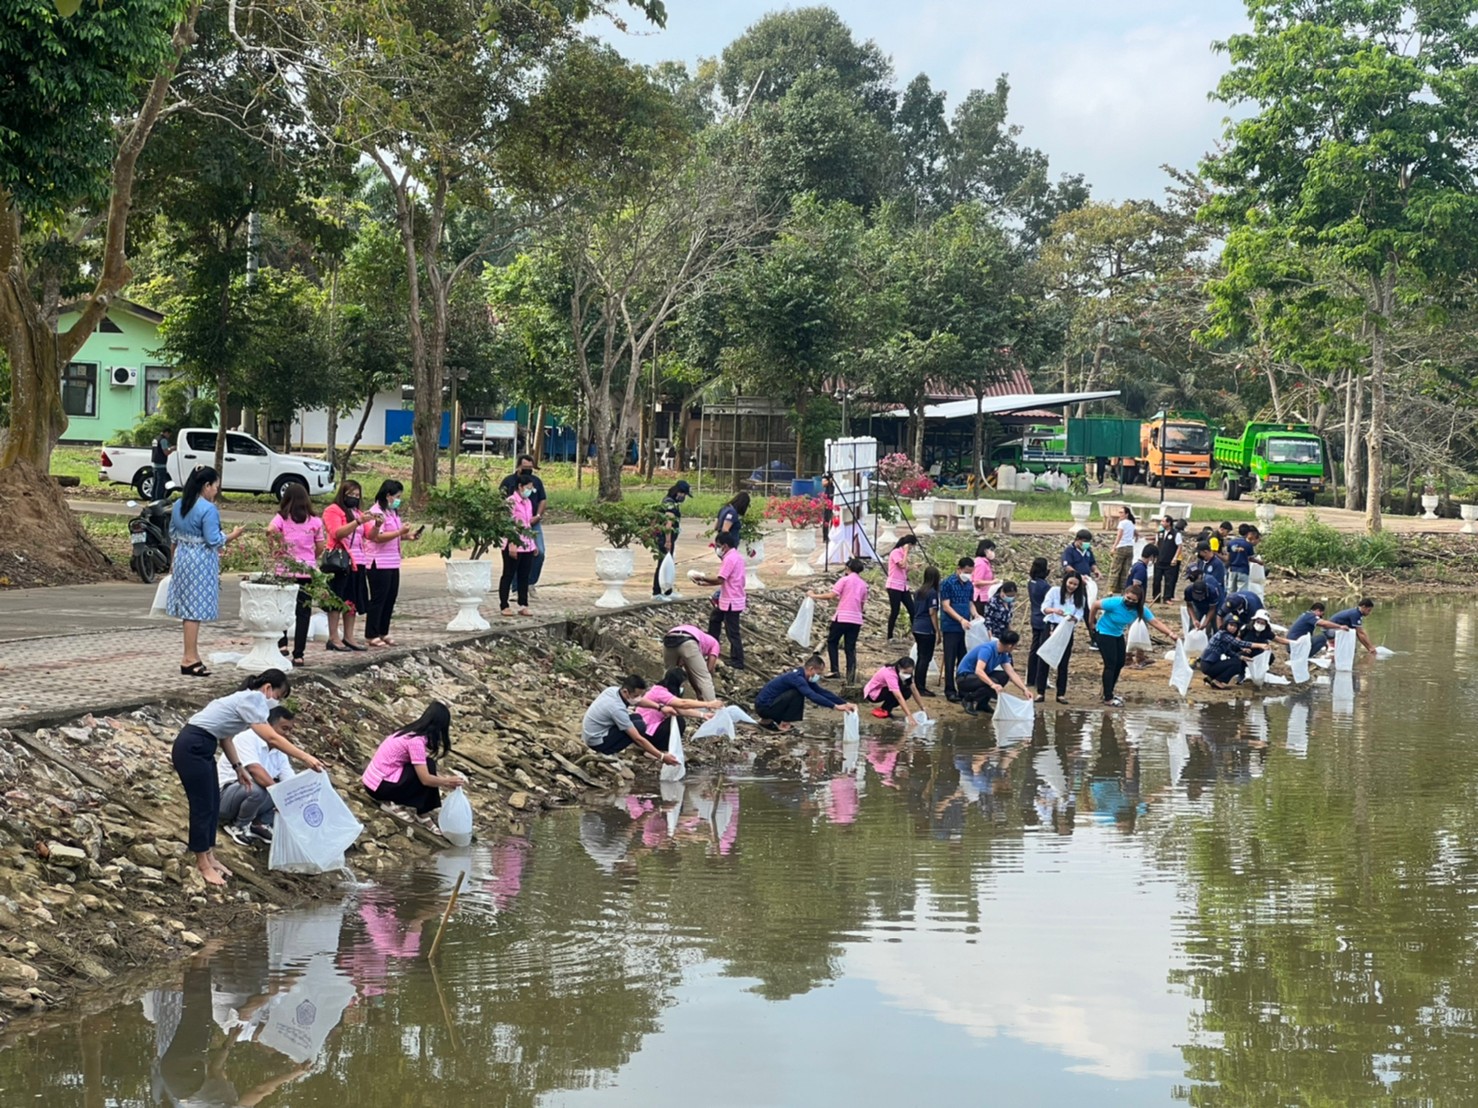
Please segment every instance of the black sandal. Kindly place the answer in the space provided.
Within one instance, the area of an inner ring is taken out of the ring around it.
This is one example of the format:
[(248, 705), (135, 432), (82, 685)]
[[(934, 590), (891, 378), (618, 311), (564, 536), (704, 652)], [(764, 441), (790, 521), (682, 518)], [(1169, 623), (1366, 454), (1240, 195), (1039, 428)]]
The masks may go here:
[(772, 732), (780, 732), (780, 727), (776, 721), (768, 720), (763, 720), (758, 724), (762, 729)]
[(349, 652), (350, 648), (346, 645), (337, 644), (331, 641), (327, 641), (325, 645), (325, 650), (333, 652)]
[(196, 677), (210, 677), (211, 673), (206, 667), (203, 662), (197, 662), (188, 666), (180, 665), (180, 671), (181, 675)]
[(347, 650), (351, 652), (366, 652), (368, 648), (364, 645), (346, 640), (343, 641), (341, 649)]

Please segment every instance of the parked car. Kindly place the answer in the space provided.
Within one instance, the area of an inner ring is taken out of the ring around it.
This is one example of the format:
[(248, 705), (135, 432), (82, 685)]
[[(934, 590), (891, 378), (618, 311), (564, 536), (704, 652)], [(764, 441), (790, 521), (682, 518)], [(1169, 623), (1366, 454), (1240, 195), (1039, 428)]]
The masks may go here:
[[(285, 487), (294, 483), (303, 485), (312, 495), (331, 495), (336, 489), (334, 466), (326, 462), (276, 453), (248, 434), (226, 431), (226, 448), (223, 465), (222, 488), (229, 492), (268, 493), (279, 499)], [(150, 449), (106, 447), (101, 451), (99, 477), (104, 482), (132, 485), (143, 499), (153, 500), (163, 496), (166, 490), (155, 490)], [(214, 429), (183, 429), (176, 437), (177, 448), (170, 454), (167, 468), (170, 481), (179, 488), (197, 466), (214, 464), (218, 431)]]
[(479, 453), (498, 454), (503, 452), (507, 440), (489, 438), (487, 434), (489, 421), (482, 419), (470, 419), (462, 421), (460, 430), (459, 449), (461, 453)]

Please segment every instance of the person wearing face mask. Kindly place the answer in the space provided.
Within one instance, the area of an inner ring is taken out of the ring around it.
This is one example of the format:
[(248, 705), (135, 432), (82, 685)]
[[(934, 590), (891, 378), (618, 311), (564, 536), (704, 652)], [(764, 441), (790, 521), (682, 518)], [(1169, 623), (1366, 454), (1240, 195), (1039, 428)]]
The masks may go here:
[(1183, 592), (1183, 597), (1190, 616), (1192, 628), (1202, 630), (1210, 630), (1216, 612), (1221, 602), (1222, 596), (1214, 578), (1194, 567), (1189, 573), (1187, 579), (1189, 583)]
[(972, 620), (974, 592), (973, 579), (974, 559), (964, 556), (959, 559), (956, 572), (940, 584), (940, 637), (942, 641), (942, 661), (946, 698), (952, 703), (960, 700), (956, 685), (956, 667), (965, 654), (966, 633)]
[(366, 641), (370, 646), (383, 647), (395, 645), (395, 640), (388, 636), (400, 585), (401, 543), (402, 537), (419, 538), (424, 528), (413, 530), (403, 522), (399, 514), (404, 487), (401, 482), (391, 479), (383, 482), (369, 511), (371, 522), (365, 545), (371, 559), (367, 575), (370, 598), (369, 610), (365, 630)]
[(675, 556), (676, 543), (681, 529), (682, 505), (691, 493), (691, 487), (686, 480), (680, 480), (673, 484), (659, 506), (661, 530), (659, 534), (656, 555), (657, 565), (654, 571), (652, 594), (654, 598), (672, 595), (672, 588), (664, 588), (660, 576), (663, 559), (669, 554)]
[(323, 771), (322, 762), (300, 750), (269, 723), (272, 708), (291, 691), (285, 672), (275, 668), (246, 679), (238, 691), (216, 699), (190, 717), (173, 742), (171, 761), (184, 789), (189, 809), (188, 849), (195, 854), (197, 868), (206, 883), (221, 887), (232, 873), (214, 856), (221, 796), (216, 765), (217, 748), (224, 752), (238, 784), (249, 794), (254, 786), (235, 746), (234, 735), (249, 729), (271, 746), (299, 759), (313, 771)]
[(639, 675), (629, 675), (620, 685), (605, 688), (590, 705), (582, 722), (582, 735), (587, 746), (601, 754), (615, 754), (635, 744), (648, 755), (661, 761), (665, 765), (677, 765), (678, 759), (667, 751), (670, 739), (670, 730), (654, 739), (648, 737), (640, 718), (632, 719), (632, 708), (646, 708), (661, 712), (664, 716), (674, 714), (674, 710), (645, 696), (650, 684)]
[(532, 500), (535, 490), (532, 475), (518, 473), (515, 482), (515, 491), (507, 500), (514, 523), (526, 533), (526, 537), (505, 540), (502, 550), (502, 572), (499, 583), (500, 613), (506, 617), (514, 615), (510, 606), (510, 595), (515, 578), (517, 582), (519, 605), (518, 616), (532, 616), (528, 606), (531, 574), (538, 549), (532, 534), (533, 518)]
[(1009, 629), (1014, 612), (1014, 607), (1018, 594), (1018, 585), (1013, 581), (1008, 580), (1003, 583), (992, 598), (987, 602), (982, 611), (986, 629), (992, 636), (997, 636)]
[(1126, 587), (1124, 595), (1101, 598), (1091, 605), (1090, 616), (1096, 620), (1103, 666), (1102, 689), (1104, 706), (1121, 707), (1124, 701), (1116, 696), (1116, 685), (1126, 660), (1126, 634), (1136, 620), (1143, 619), (1149, 627), (1174, 640), (1180, 640), (1180, 633), (1172, 630), (1158, 619), (1144, 602), (1144, 593), (1138, 585)]
[(532, 478), (534, 491), (530, 499), (530, 507), (532, 511), (532, 531), (536, 552), (530, 571), (530, 592), (534, 593), (541, 577), (546, 555), (546, 545), (542, 525), (547, 499), (544, 486), (536, 472), (537, 466), (533, 456), (526, 453), (519, 456), (516, 471), (501, 482), (500, 489), (505, 499), (513, 496), (517, 488), (517, 480), (521, 477)]
[(790, 731), (793, 724), (802, 721), (806, 700), (842, 712), (855, 711), (855, 707), (819, 684), (825, 665), (821, 656), (813, 654), (801, 667), (784, 672), (769, 681), (756, 696), (755, 707), (760, 726), (771, 731)]
[(879, 704), (872, 712), (875, 718), (890, 719), (895, 708), (906, 707), (911, 703), (917, 712), (926, 712), (922, 702), (913, 686), (915, 664), (910, 657), (905, 656), (879, 667), (864, 687), (863, 700)]
[(983, 616), (990, 601), (995, 576), (992, 563), (994, 558), (995, 544), (993, 540), (985, 539), (978, 542), (972, 572), (972, 582), (974, 589), (974, 606), (976, 614)]
[(357, 481), (347, 480), (341, 484), (333, 501), (324, 509), (323, 520), (329, 553), (341, 551), (348, 555), (348, 568), (330, 572), (330, 586), (333, 593), (345, 606), (344, 611), (327, 611), (328, 630), (327, 651), (363, 651), (368, 648), (354, 640), (354, 625), (358, 615), (368, 613), (369, 597), (367, 578), (368, 559), (364, 539), (371, 518), (361, 511), (362, 488)]

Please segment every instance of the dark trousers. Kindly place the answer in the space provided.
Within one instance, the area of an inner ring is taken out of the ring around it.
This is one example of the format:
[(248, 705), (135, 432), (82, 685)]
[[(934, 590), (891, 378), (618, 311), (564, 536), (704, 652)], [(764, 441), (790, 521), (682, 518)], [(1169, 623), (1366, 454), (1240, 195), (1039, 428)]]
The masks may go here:
[(1038, 652), (1054, 630), (1054, 625), (1048, 624), (1041, 628), (1033, 627), (1031, 634), (1031, 643), (1025, 681), (1030, 686), (1036, 687), (1039, 670), (1043, 671), (1043, 682), (1045, 682), (1045, 672), (1047, 668), (1037, 657)]
[(153, 500), (163, 499), (167, 494), (168, 482), (169, 480), (167, 466), (153, 466)]
[[(973, 702), (975, 706), (983, 710), (992, 710), (997, 695), (996, 691), (985, 683), (974, 671), (957, 677), (959, 694), (963, 702), (969, 703)], [(1007, 680), (1004, 670), (989, 671), (989, 678), (998, 685), (1003, 685)]]
[[(439, 808), (441, 803), (439, 787), (423, 785), (420, 781), (414, 765), (406, 764), (397, 779), (384, 781), (376, 788), (368, 791), (373, 798), (380, 802), (401, 804), (412, 808), (419, 814), (425, 814)], [(426, 765), (428, 773), (436, 774), (436, 760), (428, 757)]]
[[(592, 747), (595, 752), (605, 754), (616, 754), (633, 745), (634, 741), (624, 728), (612, 727), (599, 745)], [(670, 743), (672, 718), (666, 718), (653, 735), (648, 735), (641, 717), (632, 714), (632, 723), (636, 730), (649, 740), (658, 750), (667, 751)]]
[(675, 554), (675, 536), (674, 538), (673, 549), (658, 556), (653, 578), (652, 591), (652, 596), (669, 595), (673, 591), (669, 588), (664, 588), (660, 579), (661, 566), (667, 554), (671, 553)]
[(709, 635), (717, 638), (721, 627), (726, 634), (730, 645), (730, 665), (736, 669), (744, 669), (744, 656), (740, 625), (741, 611), (726, 611), (715, 607), (710, 615), (707, 631)]
[(856, 655), (856, 644), (861, 628), (861, 624), (845, 623), (833, 620), (830, 625), (826, 645), (832, 673), (838, 673), (839, 646), (844, 648), (847, 664), (847, 680), (854, 680), (857, 666)]
[(913, 597), (909, 591), (889, 588), (887, 592), (889, 597), (889, 613), (887, 629), (887, 638), (891, 640), (894, 636), (897, 618), (901, 609), (907, 620), (911, 621), (913, 614)]
[(785, 689), (772, 701), (766, 704), (756, 703), (756, 710), (761, 718), (776, 722), (799, 723), (803, 718), (807, 698), (800, 692), (794, 689)]
[(1222, 683), (1231, 683), (1241, 680), (1245, 675), (1245, 660), (1239, 657), (1228, 657), (1212, 663), (1207, 663), (1203, 657), (1200, 667), (1204, 676), (1214, 681)]
[[(1074, 640), (1070, 638), (1057, 669), (1056, 680), (1056, 696), (1066, 696), (1067, 689), (1069, 664)], [(1028, 683), (1033, 684), (1038, 695), (1044, 695), (1051, 668), (1038, 660), (1034, 683), (1029, 677)], [(1038, 646), (1034, 640), (1033, 651), (1034, 655)], [(1051, 633), (1049, 628), (1048, 637)]]
[(232, 782), (220, 790), (220, 804), (218, 812), (218, 823), (233, 824), (243, 829), (254, 823), (271, 823), (275, 808), (275, 804), (269, 791), (254, 781), (251, 791), (247, 792), (239, 782)]
[(1102, 693), (1104, 701), (1114, 698), (1116, 685), (1125, 662), (1126, 654), (1126, 642), (1125, 637), (1099, 634), (1098, 643), (1103, 666), (1102, 679)]
[(900, 690), (904, 699), (900, 699), (894, 695), (891, 689), (883, 688), (877, 701), (879, 708), (889, 712), (904, 706), (904, 702), (910, 697), (912, 689), (912, 682), (907, 680), (900, 680)]
[(1153, 586), (1153, 599), (1157, 601), (1174, 602), (1176, 594), (1175, 590), (1178, 583), (1180, 568), (1179, 564), (1172, 563), (1167, 565), (1157, 564)]
[(188, 849), (197, 854), (210, 851), (215, 846), (221, 793), (216, 770), (217, 739), (203, 728), (187, 724), (179, 733), (172, 747), (171, 760), (184, 788), (188, 802), (189, 818)]
[(917, 650), (917, 659), (915, 669), (917, 687), (921, 694), (926, 690), (928, 671), (934, 657), (936, 646), (936, 637), (933, 633), (923, 634), (915, 632), (914, 637)]
[(516, 578), (519, 605), (522, 609), (528, 607), (528, 596), (533, 566), (536, 558), (536, 552), (521, 552), (513, 555), (505, 546), (502, 552), (502, 572), (499, 583), (500, 609), (507, 610), (510, 606), (509, 602), (511, 591)]
[[(307, 643), (312, 612), (311, 599), (306, 587), (311, 582), (311, 578), (299, 577), (295, 579), (300, 583), (296, 606), (292, 656), (294, 660), (299, 661), (303, 659)], [(285, 634), (279, 641), (279, 646), (285, 646), (288, 642)]]
[(400, 571), (398, 567), (390, 569), (371, 567), (367, 572), (369, 595), (369, 606), (364, 633), (366, 639), (381, 638), (388, 634), (400, 585)]
[(965, 644), (966, 637), (963, 631), (958, 633), (944, 631), (941, 636), (943, 641), (942, 658), (946, 696), (957, 696), (955, 675), (957, 667), (966, 653)]

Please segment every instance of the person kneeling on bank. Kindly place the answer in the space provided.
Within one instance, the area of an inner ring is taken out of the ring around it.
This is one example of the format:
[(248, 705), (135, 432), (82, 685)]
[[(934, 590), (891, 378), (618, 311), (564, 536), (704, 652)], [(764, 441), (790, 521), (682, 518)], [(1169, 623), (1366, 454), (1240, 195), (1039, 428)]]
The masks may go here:
[(659, 711), (665, 716), (675, 714), (674, 709), (648, 697), (649, 682), (639, 675), (628, 675), (619, 686), (605, 688), (588, 707), (582, 722), (582, 735), (587, 746), (601, 754), (616, 754), (633, 745), (667, 765), (678, 765), (678, 759), (667, 751), (671, 733), (671, 728), (661, 727), (659, 735), (649, 738), (639, 717), (633, 719), (632, 708), (644, 708)]
[(917, 712), (926, 712), (921, 698), (913, 687), (915, 664), (912, 658), (905, 656), (881, 666), (868, 681), (864, 689), (863, 700), (879, 704), (871, 713), (877, 718), (883, 719), (892, 718), (893, 709), (911, 704)]
[(1239, 624), (1234, 619), (1212, 636), (1201, 658), (1200, 668), (1204, 676), (1204, 683), (1215, 689), (1225, 689), (1244, 680), (1247, 660), (1256, 653), (1272, 649), (1271, 643), (1257, 644), (1238, 638)]
[[(219, 824), (234, 841), (244, 846), (257, 842), (271, 843), (275, 816), (275, 804), (268, 787), (293, 775), (289, 754), (307, 764), (309, 756), (294, 745), (273, 746), (248, 728), (234, 736), (235, 747), (242, 766), (252, 780), (253, 788), (249, 791), (243, 786), (224, 752), (217, 756), (217, 770), (221, 791)], [(270, 710), (267, 723), (284, 739), (291, 738), (294, 712), (280, 705)]]
[(973, 715), (982, 710), (993, 711), (995, 699), (1008, 682), (1017, 686), (1029, 701), (1035, 696), (1014, 668), (1011, 650), (1021, 639), (1017, 632), (1008, 629), (986, 642), (970, 650), (961, 661), (957, 671), (957, 687), (967, 713)]
[(789, 731), (793, 724), (803, 720), (806, 700), (842, 712), (856, 711), (854, 706), (818, 684), (826, 665), (820, 655), (813, 654), (802, 666), (785, 672), (772, 679), (760, 690), (755, 703), (760, 725), (770, 731)]
[(467, 785), (466, 779), (457, 775), (438, 775), (437, 760), (444, 760), (451, 752), (449, 707), (439, 701), (433, 701), (416, 721), (389, 736), (380, 743), (362, 776), (362, 783), (368, 793), (386, 809), (403, 817), (395, 806), (407, 806), (424, 826), (434, 829), (436, 824), (429, 815), (441, 805), (441, 790), (452, 790)]

